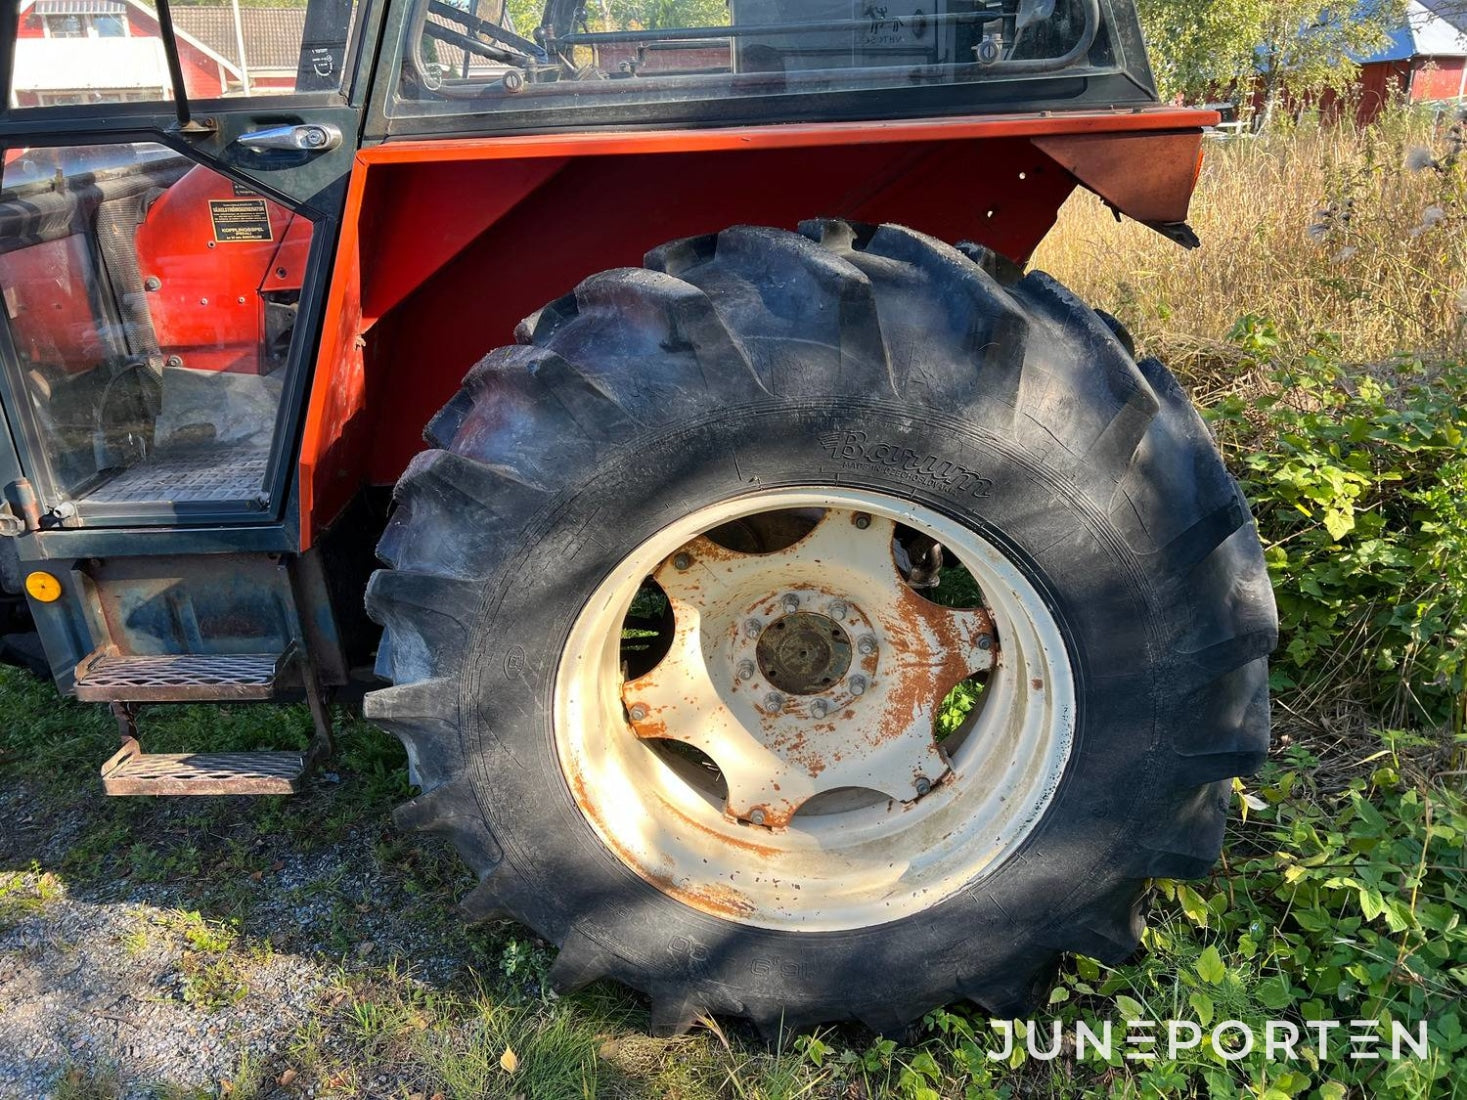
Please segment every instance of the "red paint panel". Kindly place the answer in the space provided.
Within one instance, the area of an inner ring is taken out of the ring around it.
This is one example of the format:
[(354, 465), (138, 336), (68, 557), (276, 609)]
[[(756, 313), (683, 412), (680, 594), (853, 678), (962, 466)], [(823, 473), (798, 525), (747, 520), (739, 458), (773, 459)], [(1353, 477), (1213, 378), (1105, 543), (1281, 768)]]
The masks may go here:
[(1201, 165), (1202, 134), (1194, 131), (1176, 134), (1118, 135), (1074, 135), (1033, 138), (1033, 143), (1089, 189), (1127, 215), (1144, 223), (1184, 223)]
[(392, 257), (393, 263), (373, 265), (363, 295), (363, 311), (369, 325), (426, 280), (490, 225), (504, 217), (512, 208), (568, 162), (563, 157), (504, 162), (488, 182), (479, 166), (453, 162), (423, 165), (418, 171), (388, 173), (375, 185), (362, 209), (363, 235), (373, 240), (373, 254)]
[[(644, 252), (666, 241), (745, 222), (790, 227), (811, 216), (843, 216), (873, 222), (898, 220), (945, 240), (980, 239), (1011, 255), (1025, 256), (1043, 235), (1073, 184), (1024, 141), (1006, 141), (935, 149), (924, 145), (852, 146), (820, 151), (770, 150), (742, 154), (698, 153), (671, 158), (643, 155), (574, 161), (487, 231), (379, 323), (372, 340), (367, 414), (372, 445), (367, 477), (371, 483), (391, 483), (421, 447), (421, 428), (450, 397), (470, 367), (493, 347), (512, 342), (516, 323), (587, 276), (610, 267), (640, 265)], [(500, 164), (482, 163), (480, 191), (491, 192)], [(663, 174), (677, 186), (649, 186)]]
[[(420, 431), (482, 354), (512, 339), (516, 322), (589, 275), (609, 267), (639, 264), (644, 251), (667, 240), (742, 223), (787, 226), (819, 215), (903, 223), (946, 240), (973, 239), (1021, 260), (1041, 241), (1076, 181), (1030, 143), (1034, 135), (1194, 130), (1217, 120), (1215, 113), (1164, 109), (1138, 112), (737, 128), (703, 131), (529, 136), (388, 144), (359, 151), (351, 185), (302, 443), (300, 494), (305, 545), (367, 481), (389, 484), (422, 446)], [(1144, 141), (1133, 150), (1138, 160), (1154, 155)]]
[[(158, 280), (158, 289), (148, 292), (148, 306), (162, 354), (179, 357), (186, 368), (253, 372), (259, 370), (264, 308), (259, 292), (276, 268), (287, 268), (280, 288), (299, 287), (311, 224), (270, 200), (236, 188), (229, 179), (199, 165), (155, 200), (135, 234), (141, 278)], [(232, 239), (215, 224), (218, 214), (242, 203), (263, 210), (269, 238), (260, 240)]]

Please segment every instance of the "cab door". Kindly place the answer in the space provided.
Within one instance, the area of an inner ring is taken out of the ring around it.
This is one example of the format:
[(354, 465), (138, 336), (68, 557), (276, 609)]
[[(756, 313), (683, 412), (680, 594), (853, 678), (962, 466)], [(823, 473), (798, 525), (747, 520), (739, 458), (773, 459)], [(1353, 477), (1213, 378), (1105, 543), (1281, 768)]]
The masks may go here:
[(152, 0), (12, 0), (0, 4), (0, 298), (0, 389), (18, 469), (39, 500), (40, 527), (274, 522), (283, 515), (309, 361), (359, 127), (357, 59), (372, 53), (372, 4), (355, 0), (317, 0), (292, 8), (245, 7), (235, 0), (157, 7)]

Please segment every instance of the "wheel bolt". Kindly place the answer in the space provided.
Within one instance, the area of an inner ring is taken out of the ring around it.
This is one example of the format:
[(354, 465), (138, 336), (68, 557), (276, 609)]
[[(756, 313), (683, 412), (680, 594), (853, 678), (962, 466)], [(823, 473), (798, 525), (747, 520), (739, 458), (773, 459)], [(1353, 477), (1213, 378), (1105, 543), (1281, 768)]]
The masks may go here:
[(798, 610), (800, 604), (799, 597), (792, 593), (784, 596), (782, 600), (782, 605), (785, 611), (793, 613)]
[(759, 825), (763, 825), (765, 821), (765, 815), (762, 810), (756, 809), (749, 814), (749, 819), (752, 824)]
[(871, 524), (871, 515), (863, 513), (857, 513), (854, 517), (854, 526), (858, 529), (864, 530), (869, 528)]
[(742, 681), (747, 681), (753, 678), (756, 669), (753, 661), (747, 660), (742, 660), (737, 667), (737, 678)]
[(849, 689), (852, 695), (857, 696), (863, 695), (866, 691), (867, 685), (864, 677), (859, 676), (855, 676), (850, 679), (849, 685)]
[(984, 634), (979, 637), (977, 641), (978, 648), (985, 651), (990, 649), (992, 645), (992, 639), (990, 635)]
[(847, 616), (849, 609), (846, 603), (839, 601), (835, 601), (829, 606), (828, 611), (829, 617), (837, 621), (843, 620)]
[(860, 638), (857, 643), (858, 652), (863, 655), (870, 655), (876, 652), (877, 648), (877, 643), (875, 637), (871, 635), (865, 635)]
[(784, 697), (776, 692), (771, 692), (766, 696), (764, 701), (766, 708), (772, 711), (778, 711), (782, 709), (784, 705)]
[(635, 704), (629, 710), (630, 718), (634, 721), (641, 721), (647, 718), (649, 712), (647, 707), (642, 704)]
[(685, 571), (691, 567), (692, 559), (690, 555), (686, 553), (680, 553), (675, 556), (673, 563), (675, 568), (680, 571)]
[(916, 792), (919, 797), (925, 795), (930, 792), (932, 784), (925, 776), (918, 775), (915, 780), (914, 787)]
[(810, 714), (817, 719), (825, 717), (828, 711), (828, 704), (823, 700), (818, 699), (813, 701), (810, 706)]
[(751, 637), (757, 637), (763, 629), (762, 624), (758, 619), (751, 618), (746, 620), (744, 626), (744, 630), (747, 635)]

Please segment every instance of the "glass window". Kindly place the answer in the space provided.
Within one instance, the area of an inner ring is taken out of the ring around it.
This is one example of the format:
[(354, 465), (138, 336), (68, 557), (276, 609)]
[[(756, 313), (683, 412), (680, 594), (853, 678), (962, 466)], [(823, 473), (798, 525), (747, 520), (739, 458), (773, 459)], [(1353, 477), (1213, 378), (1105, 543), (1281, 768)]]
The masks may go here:
[[(170, 5), (187, 96), (200, 100), (339, 89), (356, 0), (311, 0), (266, 7), (223, 0), (184, 3), (177, 0)], [(20, 0), (10, 102), (22, 108), (63, 104), (171, 100), (173, 94), (155, 6), (147, 0)]]
[(1093, 0), (719, 0), (548, 0), (542, 7), (533, 0), (414, 0), (396, 109), (419, 112), (446, 104), (450, 110), (519, 110), (556, 105), (592, 107), (613, 97), (618, 104), (890, 88), (930, 88), (1050, 74), (1082, 74), (1116, 69), (1104, 15), (1109, 6)]
[(69, 499), (85, 510), (125, 512), (143, 505), (167, 505), (183, 511), (208, 505), (259, 511), (268, 504), (273, 446), (312, 228), (306, 219), (161, 145), (139, 144), (20, 151), (6, 164), (0, 190), (0, 285), (9, 337), (8, 382), (26, 419), (32, 470), (49, 505)]

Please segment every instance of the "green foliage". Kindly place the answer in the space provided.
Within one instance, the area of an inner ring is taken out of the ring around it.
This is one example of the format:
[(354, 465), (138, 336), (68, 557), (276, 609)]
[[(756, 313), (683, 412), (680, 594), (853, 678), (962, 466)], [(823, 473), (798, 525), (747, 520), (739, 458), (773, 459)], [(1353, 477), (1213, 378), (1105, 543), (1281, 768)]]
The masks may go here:
[[(1326, 795), (1316, 784), (1317, 760), (1297, 752), (1287, 764), (1269, 766), (1231, 838), (1232, 872), (1204, 885), (1160, 881), (1143, 958), (1116, 968), (1082, 957), (1074, 959), (1036, 1020), (1035, 1050), (1050, 1050), (1055, 1020), (1065, 1041), (1060, 1057), (1050, 1062), (1031, 1055), (1027, 1023), (1018, 1022), (1011, 1057), (995, 1062), (1003, 1043), (989, 1022), (960, 1007), (929, 1013), (922, 1040), (906, 1049), (889, 1040), (843, 1045), (831, 1031), (800, 1038), (795, 1047), (812, 1066), (850, 1085), (845, 1095), (891, 1096), (911, 1100), (995, 1098), (1016, 1095), (1147, 1097), (1443, 1097), (1467, 1080), (1467, 929), (1460, 918), (1467, 909), (1467, 803), (1460, 793), (1429, 785), (1405, 786), (1389, 764)], [(1345, 1029), (1329, 1031), (1324, 1058), (1310, 1020), (1377, 1021), (1378, 1049), (1389, 1055), (1393, 1021), (1414, 1038), (1426, 1022), (1428, 1057), (1352, 1059)], [(1169, 1057), (1162, 1024), (1153, 1060), (1128, 1059), (1122, 1040), (1128, 1020), (1179, 1021), (1180, 1048)], [(1098, 1031), (1106, 1018), (1113, 1022), (1116, 1041), (1109, 1062), (1092, 1054), (1078, 1061), (1071, 1039), (1080, 1020)], [(1213, 1029), (1226, 1019), (1246, 1023), (1258, 1038), (1254, 1052), (1233, 1061), (1213, 1046)], [(1290, 1024), (1298, 1031), (1297, 1058), (1268, 1057), (1266, 1021)], [(1184, 1050), (1189, 1031), (1185, 1022), (1197, 1025), (1198, 1043)], [(1382, 753), (1391, 758), (1401, 735), (1390, 735)]]
[(1248, 97), (1256, 75), (1270, 104), (1280, 97), (1303, 99), (1328, 89), (1343, 90), (1352, 83), (1359, 68), (1351, 58), (1370, 55), (1386, 44), (1388, 32), (1404, 22), (1406, 4), (1400, 0), (1376, 0), (1353, 6), (1348, 14), (1315, 0), (1139, 0), (1139, 9), (1158, 82), (1165, 97), (1180, 95), (1195, 101), (1225, 95)]
[(1322, 335), (1300, 354), (1284, 354), (1272, 324), (1249, 315), (1235, 327), (1232, 339), (1263, 375), (1263, 385), (1250, 397), (1233, 394), (1208, 411), (1221, 442), (1231, 453), (1257, 517), (1280, 609), (1282, 645), (1273, 662), (1275, 688), (1299, 690), (1312, 699), (1344, 693), (1385, 708), (1393, 716), (1439, 723), (1462, 714), (1467, 653), (1467, 443), (1467, 368), (1457, 363), (1429, 368), (1416, 360), (1402, 360), (1365, 370), (1346, 370), (1334, 339)]

